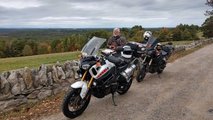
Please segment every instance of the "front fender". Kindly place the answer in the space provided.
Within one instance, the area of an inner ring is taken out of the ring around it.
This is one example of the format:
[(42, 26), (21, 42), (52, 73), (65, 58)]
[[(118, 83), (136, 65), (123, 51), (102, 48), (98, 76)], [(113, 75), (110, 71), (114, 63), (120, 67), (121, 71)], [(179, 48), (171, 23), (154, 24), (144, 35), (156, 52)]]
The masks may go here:
[(75, 89), (80, 88), (81, 88), (81, 90), (80, 95), (82, 99), (85, 98), (86, 95), (88, 91), (87, 83), (84, 81), (78, 81), (74, 83), (70, 86)]
[(70, 86), (75, 89), (80, 88), (81, 88), (87, 83), (83, 81), (78, 81), (74, 83)]

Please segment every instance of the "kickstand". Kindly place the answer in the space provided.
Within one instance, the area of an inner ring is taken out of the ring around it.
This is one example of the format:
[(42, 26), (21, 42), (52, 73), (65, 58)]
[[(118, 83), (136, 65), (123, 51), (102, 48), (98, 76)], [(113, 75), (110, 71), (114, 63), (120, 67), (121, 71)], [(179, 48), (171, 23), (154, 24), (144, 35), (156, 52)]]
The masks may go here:
[(116, 106), (118, 105), (115, 103), (114, 96), (114, 92), (112, 93), (112, 97), (113, 105)]

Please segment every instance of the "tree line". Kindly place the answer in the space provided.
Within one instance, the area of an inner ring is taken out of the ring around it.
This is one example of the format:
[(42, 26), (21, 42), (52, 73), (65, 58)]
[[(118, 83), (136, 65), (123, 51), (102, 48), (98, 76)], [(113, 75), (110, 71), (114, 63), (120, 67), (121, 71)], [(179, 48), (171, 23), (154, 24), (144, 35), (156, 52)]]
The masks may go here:
[[(29, 39), (26, 39), (26, 35), (25, 34), (21, 37), (17, 39), (12, 39), (2, 38), (0, 37), (0, 58), (9, 57), (28, 56), (32, 55), (45, 54), (63, 52), (73, 51), (80, 50), (87, 41), (94, 36), (105, 38), (109, 38), (112, 34), (112, 29), (98, 29), (92, 30), (94, 29), (91, 30), (83, 31), (75, 33), (70, 33), (70, 34), (66, 36), (62, 36), (61, 38), (51, 40), (50, 36), (48, 40), (42, 39), (44, 40), (33, 40), (33, 38)], [(185, 25), (181, 24), (177, 26), (175, 27), (177, 28), (167, 28), (149, 29), (147, 29), (153, 31), (154, 36), (158, 37), (160, 41), (187, 40), (192, 40), (199, 39), (197, 35), (197, 34), (200, 30), (199, 26), (193, 25)], [(136, 25), (131, 28), (121, 28), (121, 32), (123, 36), (125, 36), (128, 41), (134, 41), (141, 42), (143, 39), (143, 34), (146, 29), (139, 25)], [(34, 38), (42, 38), (41, 34), (37, 34), (39, 35)]]

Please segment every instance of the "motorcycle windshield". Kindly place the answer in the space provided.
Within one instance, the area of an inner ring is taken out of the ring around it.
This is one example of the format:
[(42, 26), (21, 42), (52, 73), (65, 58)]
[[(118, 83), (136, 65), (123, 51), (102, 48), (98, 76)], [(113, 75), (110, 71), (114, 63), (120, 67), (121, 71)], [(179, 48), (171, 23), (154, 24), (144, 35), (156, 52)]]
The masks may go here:
[(98, 51), (103, 44), (106, 40), (107, 39), (96, 37), (95, 36), (89, 40), (84, 46), (85, 47), (83, 47), (81, 52), (87, 55), (97, 55), (98, 53)]
[(157, 45), (158, 41), (156, 38), (152, 37), (148, 40), (147, 45), (149, 47), (155, 47)]

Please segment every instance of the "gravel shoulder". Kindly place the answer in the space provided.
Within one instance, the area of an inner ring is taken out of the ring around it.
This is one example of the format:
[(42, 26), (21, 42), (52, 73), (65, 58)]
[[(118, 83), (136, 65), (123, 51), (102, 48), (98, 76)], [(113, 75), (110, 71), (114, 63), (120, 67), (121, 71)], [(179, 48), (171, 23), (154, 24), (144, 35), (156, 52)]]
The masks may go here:
[[(98, 99), (93, 96), (89, 105), (82, 115), (76, 118), (76, 120), (118, 120), (128, 120), (132, 119), (137, 120), (213, 120), (213, 109), (211, 113), (211, 109), (213, 108), (213, 53), (213, 43), (193, 53), (182, 58), (178, 59), (172, 63), (169, 63), (160, 77), (156, 74), (148, 74), (143, 82), (139, 83), (135, 80), (132, 85), (129, 91), (124, 95), (120, 95), (116, 94), (115, 100), (118, 106), (113, 106), (111, 95), (109, 95), (102, 99)], [(69, 120), (61, 113), (54, 113), (56, 114), (46, 117), (39, 118), (39, 119), (46, 120)]]

